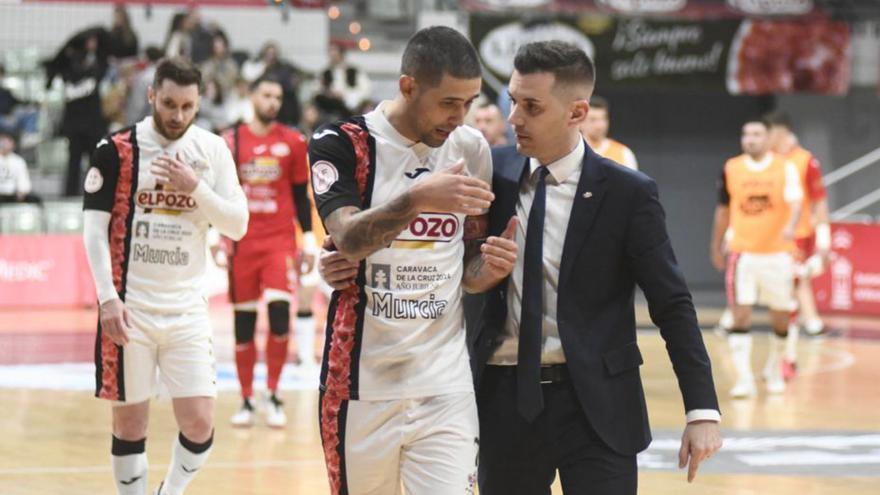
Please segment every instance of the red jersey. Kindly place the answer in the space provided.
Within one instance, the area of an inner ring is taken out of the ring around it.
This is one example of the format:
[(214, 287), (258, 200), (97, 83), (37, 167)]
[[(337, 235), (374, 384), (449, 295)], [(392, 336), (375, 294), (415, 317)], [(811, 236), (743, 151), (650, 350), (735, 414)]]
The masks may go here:
[(282, 238), (295, 244), (295, 222), (296, 214), (292, 186), (308, 184), (309, 170), (307, 159), (307, 147), (304, 137), (297, 131), (275, 122), (265, 136), (255, 135), (245, 123), (224, 133), (224, 137), (234, 157), (241, 185), (247, 197), (250, 217), (247, 233), (240, 243)]
[(801, 216), (795, 232), (795, 238), (800, 239), (809, 238), (815, 234), (815, 226), (812, 211), (813, 204), (825, 198), (827, 194), (822, 179), (822, 172), (818, 160), (808, 151), (798, 145), (785, 156), (796, 165), (803, 184), (804, 198), (801, 208)]

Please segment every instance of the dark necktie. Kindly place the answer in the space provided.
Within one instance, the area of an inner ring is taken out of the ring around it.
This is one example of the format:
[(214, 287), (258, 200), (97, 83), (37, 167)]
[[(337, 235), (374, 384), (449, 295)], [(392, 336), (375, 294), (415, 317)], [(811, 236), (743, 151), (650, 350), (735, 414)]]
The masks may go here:
[(546, 177), (550, 171), (544, 166), (539, 166), (538, 171), (538, 180), (532, 205), (528, 216), (525, 249), (523, 264), (521, 312), (519, 334), (517, 377), (517, 409), (524, 419), (531, 422), (538, 416), (544, 406), (540, 379), (543, 309), (543, 238), (546, 196)]

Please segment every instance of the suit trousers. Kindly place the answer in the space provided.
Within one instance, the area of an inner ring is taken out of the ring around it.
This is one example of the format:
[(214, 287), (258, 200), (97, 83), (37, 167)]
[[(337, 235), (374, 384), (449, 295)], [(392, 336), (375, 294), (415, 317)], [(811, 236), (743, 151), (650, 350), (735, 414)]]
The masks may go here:
[(637, 470), (636, 455), (619, 455), (603, 442), (590, 424), (583, 410), (570, 380), (542, 385), (545, 407), (533, 423), (529, 423), (518, 414), (516, 402), (516, 366), (490, 366), (485, 368), (479, 389), (477, 401), (479, 414), (481, 443), (479, 473), (479, 486), (481, 495), (549, 495), (558, 469), (564, 495), (635, 495), (637, 491)]

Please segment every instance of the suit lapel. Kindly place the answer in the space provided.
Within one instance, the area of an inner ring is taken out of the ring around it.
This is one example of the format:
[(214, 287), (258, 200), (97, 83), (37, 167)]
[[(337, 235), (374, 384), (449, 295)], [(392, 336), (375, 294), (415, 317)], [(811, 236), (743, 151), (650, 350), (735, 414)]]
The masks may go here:
[(565, 238), (560, 270), (560, 278), (559, 285), (562, 286), (571, 272), (571, 266), (589, 233), (599, 210), (606, 190), (605, 173), (604, 166), (592, 150), (586, 145), (581, 174), (573, 203)]

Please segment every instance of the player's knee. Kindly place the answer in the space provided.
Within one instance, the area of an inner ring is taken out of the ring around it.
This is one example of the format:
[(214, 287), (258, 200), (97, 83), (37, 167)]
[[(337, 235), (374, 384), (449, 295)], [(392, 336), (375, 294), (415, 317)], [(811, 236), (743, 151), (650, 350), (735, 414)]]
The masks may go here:
[(255, 332), (257, 315), (256, 311), (242, 311), (236, 310), (234, 314), (235, 320), (234, 325), (235, 339), (237, 344), (248, 343), (253, 341)]
[(270, 323), (270, 330), (273, 335), (280, 336), (285, 336), (289, 334), (290, 307), (290, 303), (286, 301), (273, 301), (268, 304), (268, 312)]
[(213, 434), (213, 417), (209, 414), (201, 414), (180, 422), (179, 426), (182, 434), (189, 440), (195, 443), (203, 443), (209, 440)]
[(113, 435), (121, 440), (128, 441), (136, 441), (142, 439), (146, 436), (147, 430), (148, 420), (146, 416), (134, 415), (121, 415), (113, 417)]

